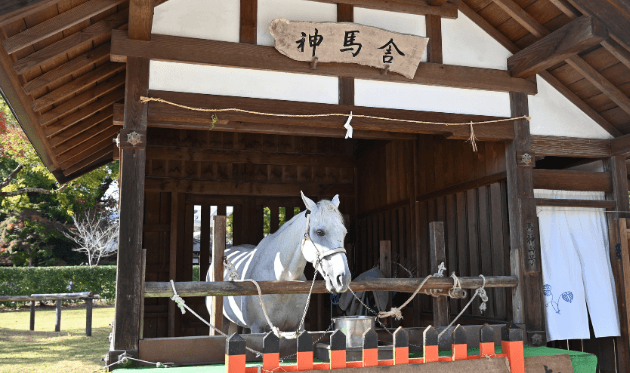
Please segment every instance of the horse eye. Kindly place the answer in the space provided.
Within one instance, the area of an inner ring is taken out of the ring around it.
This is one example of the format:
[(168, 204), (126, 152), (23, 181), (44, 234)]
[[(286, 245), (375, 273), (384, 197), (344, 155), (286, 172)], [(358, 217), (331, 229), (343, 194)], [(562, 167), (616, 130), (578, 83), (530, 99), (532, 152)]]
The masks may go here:
[(324, 236), (325, 234), (326, 233), (322, 230), (320, 229), (319, 228), (316, 232), (318, 236)]

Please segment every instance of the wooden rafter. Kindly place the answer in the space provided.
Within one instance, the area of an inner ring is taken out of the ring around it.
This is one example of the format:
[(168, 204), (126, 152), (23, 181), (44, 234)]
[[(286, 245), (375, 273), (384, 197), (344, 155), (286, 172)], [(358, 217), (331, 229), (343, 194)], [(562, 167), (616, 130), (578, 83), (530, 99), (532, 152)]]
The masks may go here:
[(126, 1), (127, 0), (91, 0), (27, 29), (2, 41), (2, 45), (9, 54), (14, 53), (49, 37), (59, 33), (94, 16), (104, 12)]
[(81, 176), (75, 174), (82, 174), (88, 172), (104, 165), (112, 161), (113, 159), (113, 151), (111, 147), (104, 147), (72, 166), (67, 168), (63, 172), (65, 176), (71, 176), (76, 177)]
[(110, 35), (113, 29), (120, 27), (126, 24), (128, 19), (128, 10), (125, 9), (85, 28), (80, 31), (58, 41), (31, 54), (13, 63), (13, 67), (18, 74), (23, 74), (52, 60), (60, 55), (81, 47), (92, 43), (94, 40), (105, 37)]
[(602, 41), (601, 45), (623, 63), (626, 67), (630, 68), (630, 51), (626, 49), (617, 42), (611, 39), (606, 40)]
[[(49, 139), (51, 145), (54, 149), (71, 139), (74, 141), (75, 137), (79, 136), (89, 130), (93, 127), (98, 125), (113, 117), (113, 106), (109, 106), (101, 111), (69, 128), (55, 136)], [(112, 126), (113, 122), (108, 125)]]
[(98, 82), (107, 80), (110, 77), (125, 69), (125, 65), (123, 64), (109, 62), (79, 77), (33, 101), (32, 106), (35, 111), (39, 111), (42, 109), (50, 106), (64, 100), (88, 86)]
[(420, 63), (413, 81), (398, 74), (382, 75), (379, 70), (362, 65), (334, 63), (323, 64), (314, 70), (306, 63), (288, 59), (276, 51), (273, 47), (160, 35), (153, 35), (150, 42), (131, 41), (123, 31), (112, 31), (112, 61), (125, 62), (128, 57), (140, 57), (155, 60), (274, 71), (329, 76), (335, 76), (413, 84), (431, 85), (507, 92), (516, 91), (532, 94), (537, 92), (535, 83), (528, 80), (512, 78), (507, 71), (500, 70), (428, 63)]
[[(71, 99), (63, 103), (51, 110), (43, 114), (39, 117), (39, 121), (42, 126), (48, 126), (52, 124), (57, 120), (61, 120), (73, 115), (77, 112), (78, 109), (83, 109), (121, 86), (125, 83), (125, 74), (119, 74), (114, 77), (106, 81), (87, 91), (82, 93)], [(95, 108), (94, 112), (100, 110)], [(82, 118), (77, 119), (81, 120)]]
[(153, 0), (130, 0), (129, 15), (129, 23), (128, 34), (130, 39), (135, 40), (142, 40), (147, 41), (151, 39), (151, 31), (153, 19)]
[[(72, 138), (72, 142), (65, 142), (55, 148), (55, 150), (58, 154), (62, 154), (76, 148), (83, 148), (85, 143), (89, 140), (109, 130), (110, 131), (114, 128), (111, 117), (101, 121), (97, 124), (86, 128), (83, 132), (76, 136)], [(100, 120), (102, 116), (98, 118)], [(93, 118), (97, 116), (91, 117)]]
[(630, 4), (624, 1), (616, 0), (599, 1), (587, 0), (569, 0), (569, 2), (583, 14), (597, 18), (605, 24), (614, 39), (621, 44), (624, 45), (626, 49), (630, 49), (630, 27), (628, 27), (628, 21), (630, 18)]
[(0, 27), (16, 20), (24, 18), (47, 7), (51, 6), (61, 1), (62, 0), (3, 0), (0, 4)]
[[(623, 134), (619, 130), (604, 118), (578, 96), (570, 90), (556, 78), (547, 71), (543, 71), (539, 73), (541, 78), (545, 79), (548, 83), (562, 94), (571, 102), (584, 112), (588, 116), (605, 130), (613, 136), (620, 136)], [(512, 53), (517, 53), (521, 49), (510, 40), (481, 16), (461, 0), (449, 0), (453, 3), (457, 5), (459, 10), (503, 46)]]
[(23, 87), (24, 91), (28, 94), (32, 94), (34, 91), (65, 78), (69, 77), (77, 71), (87, 66), (94, 64), (99, 64), (109, 59), (110, 43), (105, 43), (87, 52), (82, 54), (63, 64), (27, 82)]

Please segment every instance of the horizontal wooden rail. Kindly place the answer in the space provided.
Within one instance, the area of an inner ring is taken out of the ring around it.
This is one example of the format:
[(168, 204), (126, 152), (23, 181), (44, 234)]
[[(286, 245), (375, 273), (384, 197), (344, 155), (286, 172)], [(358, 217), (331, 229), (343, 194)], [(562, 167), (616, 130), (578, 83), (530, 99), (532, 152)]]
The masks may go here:
[(460, 192), (478, 188), (499, 182), (508, 178), (505, 171), (486, 176), (476, 179), (454, 185), (428, 193), (418, 196), (416, 202), (422, 202), (431, 200)]
[(0, 296), (0, 302), (12, 302), (19, 301), (21, 302), (36, 301), (69, 300), (94, 299), (99, 299), (100, 297), (98, 294), (96, 295), (91, 292), (84, 292), (80, 293), (69, 293), (47, 294), (18, 295), (6, 295)]
[(541, 189), (561, 190), (582, 191), (612, 191), (612, 174), (609, 172), (594, 172), (566, 170), (533, 169), (533, 180), (534, 188)]
[[(224, 296), (254, 295), (258, 294), (255, 285), (249, 282), (234, 282), (230, 281), (220, 282), (201, 282), (175, 282), (177, 293), (183, 297)], [(405, 279), (391, 278), (385, 278), (351, 282), (350, 286), (354, 292), (365, 291), (386, 291), (413, 292), (424, 279), (420, 278)], [(259, 281), (262, 294), (308, 294), (310, 289), (310, 281)], [(170, 282), (145, 282), (145, 297), (172, 297), (173, 293)], [(491, 288), (498, 287), (518, 287), (518, 278), (514, 276), (487, 276), (485, 287)], [(455, 281), (449, 277), (436, 277), (428, 280), (424, 288), (429, 289), (450, 289)], [(482, 287), (483, 281), (481, 277), (459, 277), (463, 289), (476, 289)], [(322, 294), (327, 292), (324, 281), (316, 281), (312, 293)]]
[(537, 207), (538, 206), (570, 207), (598, 208), (612, 209), (616, 208), (616, 202), (611, 200), (588, 200), (566, 199), (551, 199), (537, 198), (535, 199)]

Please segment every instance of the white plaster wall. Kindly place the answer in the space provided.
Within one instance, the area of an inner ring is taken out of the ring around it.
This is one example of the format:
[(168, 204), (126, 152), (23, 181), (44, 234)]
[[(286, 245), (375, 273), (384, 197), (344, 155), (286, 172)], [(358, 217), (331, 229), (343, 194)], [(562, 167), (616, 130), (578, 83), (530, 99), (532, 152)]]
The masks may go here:
[(538, 94), (534, 96), (529, 95), (530, 129), (531, 134), (536, 135), (564, 136), (569, 137), (609, 139), (613, 137), (604, 130), (594, 121), (583, 112), (543, 79), (537, 76)]
[(361, 106), (440, 112), (466, 114), (471, 114), (495, 116), (510, 116), (509, 93), (429, 86), (411, 84), (382, 82), (363, 80), (355, 80), (355, 104)]
[[(376, 10), (356, 7), (354, 9), (354, 22), (365, 25), (376, 27), (390, 31), (407, 34), (415, 35), (425, 37), (426, 33), (425, 17), (423, 16), (402, 13)], [(421, 61), (422, 63), (427, 61), (426, 48)]]
[(155, 8), (152, 29), (152, 33), (177, 36), (234, 42), (239, 42), (240, 16), (240, 0), (170, 0)]
[(293, 21), (322, 22), (336, 22), (337, 18), (337, 8), (336, 4), (329, 4), (312, 1), (298, 0), (258, 0), (257, 35), (257, 43), (260, 45), (273, 46), (275, 41), (269, 31), (269, 25), (273, 19), (282, 18)]
[(338, 79), (334, 77), (326, 77), (231, 68), (177, 63), (155, 61), (151, 61), (149, 89), (179, 92), (272, 99), (334, 104), (338, 104)]
[(507, 70), (507, 60), (512, 54), (499, 43), (463, 14), (459, 11), (458, 18), (454, 20), (448, 19), (442, 19), (443, 63), (448, 64), (464, 66), (490, 68)]

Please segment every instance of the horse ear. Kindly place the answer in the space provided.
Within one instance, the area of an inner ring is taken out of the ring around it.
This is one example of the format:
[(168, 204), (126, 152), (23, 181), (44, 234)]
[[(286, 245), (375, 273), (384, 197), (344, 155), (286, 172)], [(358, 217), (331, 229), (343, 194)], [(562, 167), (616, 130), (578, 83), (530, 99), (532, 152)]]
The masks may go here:
[(338, 208), (340, 204), (339, 194), (338, 196), (338, 194), (334, 196), (331, 202)]
[(315, 207), (316, 207), (316, 203), (304, 195), (304, 194), (301, 190), (301, 196), (304, 203), (307, 209), (314, 211)]

